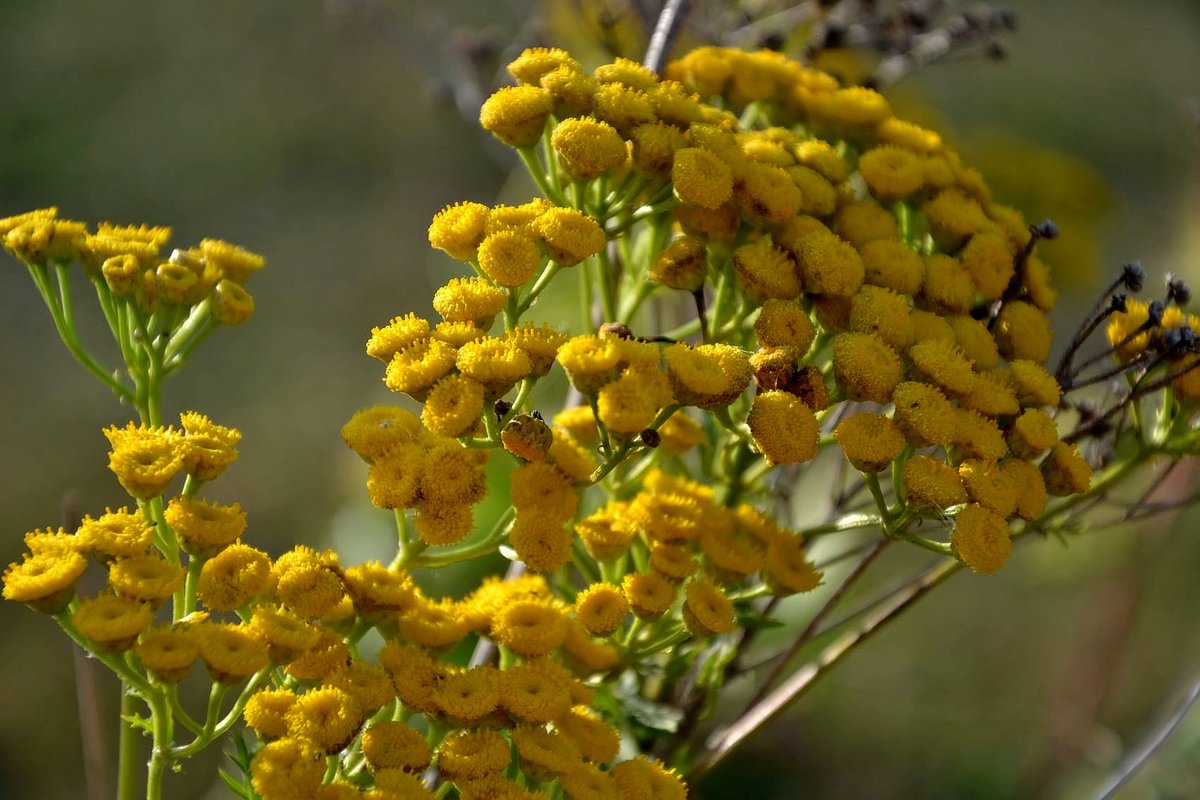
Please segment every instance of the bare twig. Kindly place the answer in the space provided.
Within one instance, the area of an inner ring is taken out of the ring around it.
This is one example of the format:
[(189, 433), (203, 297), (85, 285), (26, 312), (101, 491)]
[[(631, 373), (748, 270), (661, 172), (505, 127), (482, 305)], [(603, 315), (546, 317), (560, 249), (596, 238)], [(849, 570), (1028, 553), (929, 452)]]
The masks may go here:
[(648, 68), (656, 73), (660, 72), (679, 32), (690, 5), (690, 0), (666, 0), (655, 25), (643, 63)]

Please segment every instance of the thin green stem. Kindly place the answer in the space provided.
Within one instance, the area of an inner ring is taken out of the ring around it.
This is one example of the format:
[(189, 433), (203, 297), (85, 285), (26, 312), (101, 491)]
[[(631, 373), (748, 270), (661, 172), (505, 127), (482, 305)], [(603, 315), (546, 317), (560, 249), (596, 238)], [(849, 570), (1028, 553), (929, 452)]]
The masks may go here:
[(542, 193), (544, 197), (561, 206), (567, 205), (562, 194), (550, 183), (546, 171), (541, 162), (534, 146), (516, 148), (518, 153), (528, 172)]

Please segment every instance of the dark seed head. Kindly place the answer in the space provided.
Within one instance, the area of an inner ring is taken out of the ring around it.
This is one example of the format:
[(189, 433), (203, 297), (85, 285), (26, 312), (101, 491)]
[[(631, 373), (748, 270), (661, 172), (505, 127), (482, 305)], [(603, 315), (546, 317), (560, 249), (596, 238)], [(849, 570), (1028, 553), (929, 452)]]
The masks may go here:
[(1141, 291), (1144, 285), (1146, 275), (1144, 267), (1140, 261), (1136, 260), (1122, 264), (1122, 281), (1128, 290), (1135, 293)]

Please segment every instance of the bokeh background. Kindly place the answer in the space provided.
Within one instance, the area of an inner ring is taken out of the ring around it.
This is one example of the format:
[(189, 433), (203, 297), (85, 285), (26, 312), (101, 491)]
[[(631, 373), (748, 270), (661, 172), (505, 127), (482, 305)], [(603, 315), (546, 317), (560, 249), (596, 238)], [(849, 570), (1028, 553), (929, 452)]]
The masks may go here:
[[(428, 218), (448, 201), (521, 196), (507, 159), (458, 108), (475, 102), (471, 56), (538, 36), (587, 36), (570, 22), (580, 3), (377, 0), (182, 0), (172, 3), (3, 0), (0, 30), (0, 216), (57, 203), (70, 218), (174, 225), (176, 243), (221, 237), (268, 255), (268, 268), (251, 281), (259, 309), (244, 329), (220, 331), (168, 387), (166, 409), (193, 407), (243, 431), (242, 459), (212, 493), (249, 509), (251, 541), (276, 555), (295, 543), (333, 544), (351, 561), (378, 553), (380, 520), (366, 503), (362, 467), (340, 442), (338, 428), (357, 408), (389, 400), (378, 365), (361, 349), (371, 326), (410, 310), (424, 313), (451, 264), (424, 244)], [(1200, 541), (1193, 516), (1023, 547), (1001, 576), (959, 576), (897, 622), (695, 792), (702, 797), (927, 798), (1090, 797), (1112, 768), (1174, 704), (1181, 688), (1200, 671)], [(1200, 281), (1200, 49), (1200, 6), (1193, 0), (1014, 0), (1020, 23), (1004, 63), (975, 59), (929, 67), (896, 87), (896, 104), (937, 125), (990, 176), (999, 198), (1062, 223), (1065, 237), (1050, 254), (1065, 293), (1057, 326), (1064, 332), (1123, 260), (1141, 258), (1156, 282), (1169, 269)], [(24, 531), (58, 524), (64, 509), (96, 513), (122, 496), (106, 469), (102, 426), (127, 416), (63, 351), (24, 268), (10, 260), (0, 277), (0, 562), (17, 559)], [(50, 621), (7, 602), (0, 609), (0, 797), (85, 797), (73, 649)], [(1200, 711), (1193, 712), (1121, 798), (1200, 797)], [(172, 782), (171, 797), (218, 797), (215, 749)], [(111, 714), (113, 686), (97, 689)]]

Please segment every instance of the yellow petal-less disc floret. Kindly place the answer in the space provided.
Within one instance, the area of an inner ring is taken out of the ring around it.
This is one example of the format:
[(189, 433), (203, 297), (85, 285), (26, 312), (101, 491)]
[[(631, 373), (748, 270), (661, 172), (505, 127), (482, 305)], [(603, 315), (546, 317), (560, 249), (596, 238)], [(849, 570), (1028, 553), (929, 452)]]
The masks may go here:
[(3, 595), (5, 599), (28, 604), (36, 610), (46, 613), (58, 613), (66, 607), (74, 595), (77, 581), (87, 568), (87, 559), (80, 553), (64, 550), (36, 554), (20, 562), (8, 565), (3, 577)]
[(177, 590), (183, 587), (186, 571), (184, 567), (167, 562), (161, 555), (154, 553), (116, 560), (109, 568), (108, 585), (120, 595), (157, 606)]
[(869, 190), (873, 196), (882, 201), (901, 200), (917, 192), (923, 187), (924, 179), (923, 159), (906, 149), (882, 144), (864, 153), (859, 160), (859, 171)]
[(615, 759), (619, 751), (620, 735), (615, 729), (597, 717), (591, 709), (582, 705), (576, 705), (553, 721), (556, 729), (577, 747), (584, 759), (597, 764), (607, 763)]
[(198, 630), (198, 640), (201, 655), (213, 680), (220, 683), (231, 684), (241, 682), (268, 666), (270, 662), (268, 645), (246, 625), (234, 625), (205, 622)]
[(984, 299), (993, 301), (1001, 298), (1015, 273), (1014, 252), (1007, 238), (996, 232), (986, 231), (973, 235), (960, 254), (962, 266), (970, 275), (973, 283)]
[(898, 356), (884, 341), (874, 334), (858, 333), (842, 333), (833, 339), (833, 359), (834, 373), (839, 386), (852, 398), (884, 404), (888, 402), (901, 377), (901, 364)]
[(1061, 388), (1054, 377), (1039, 363), (1018, 359), (1009, 363), (1009, 372), (1022, 407), (1038, 407), (1057, 406), (1061, 397)]
[(851, 299), (848, 326), (851, 332), (874, 333), (896, 352), (903, 352), (911, 344), (913, 332), (908, 299), (888, 289), (865, 284)]
[(197, 588), (199, 598), (209, 608), (215, 611), (231, 611), (244, 605), (267, 590), (271, 582), (271, 564), (267, 554), (241, 543), (230, 546), (214, 557), (204, 562)]
[(807, 352), (815, 337), (815, 330), (809, 317), (798, 303), (785, 300), (767, 300), (763, 305), (760, 313), (753, 326), (756, 338), (762, 347), (792, 347), (800, 356)]
[(796, 397), (787, 391), (766, 391), (756, 397), (747, 419), (755, 445), (770, 465), (804, 462), (816, 457), (819, 434), (819, 426), (812, 410)]
[(733, 174), (729, 166), (716, 155), (706, 149), (692, 147), (675, 150), (671, 176), (674, 189), (682, 201), (706, 209), (717, 209), (731, 197), (733, 192)]
[(757, 305), (767, 300), (794, 300), (800, 296), (802, 289), (796, 265), (787, 253), (772, 246), (765, 237), (740, 247), (731, 255), (739, 290), (751, 302)]
[(671, 241), (655, 258), (648, 268), (647, 277), (672, 289), (694, 292), (704, 285), (706, 267), (707, 249), (705, 240), (700, 236), (685, 235)]
[(188, 626), (182, 626), (151, 628), (142, 633), (135, 647), (135, 652), (145, 669), (160, 683), (172, 684), (177, 683), (185, 677), (199, 656), (199, 647), (194, 635)]
[(685, 626), (695, 636), (710, 636), (732, 632), (735, 628), (734, 611), (732, 603), (721, 589), (707, 577), (698, 577), (689, 581), (686, 587), (682, 615)]
[(505, 340), (510, 341), (528, 356), (532, 365), (532, 374), (538, 376), (546, 375), (552, 365), (560, 348), (567, 340), (567, 335), (547, 325), (538, 326), (528, 324), (507, 329), (504, 335)]
[(919, 294), (925, 273), (925, 266), (920, 256), (901, 241), (892, 239), (879, 239), (865, 243), (858, 249), (864, 265), (865, 283), (886, 288), (901, 294), (913, 296)]
[(942, 339), (921, 341), (909, 348), (909, 355), (916, 370), (944, 391), (953, 394), (967, 394), (973, 390), (977, 380), (977, 376), (962, 350), (955, 342)]
[(873, 412), (860, 412), (847, 417), (838, 424), (834, 433), (846, 457), (855, 468), (863, 472), (879, 472), (899, 456), (906, 443), (905, 437), (890, 418)]
[(640, 125), (656, 122), (653, 103), (647, 92), (618, 83), (606, 83), (598, 86), (593, 96), (594, 104), (593, 112), (595, 117), (609, 123), (623, 136), (627, 137), (631, 131)]
[(1057, 427), (1053, 419), (1045, 412), (1039, 409), (1026, 409), (1014, 422), (1008, 433), (1007, 439), (1011, 452), (1020, 458), (1031, 459), (1038, 457), (1058, 441)]
[(1086, 493), (1090, 487), (1092, 471), (1075, 445), (1059, 442), (1051, 447), (1049, 453), (1040, 466), (1048, 494), (1055, 496), (1063, 496)]
[(899, 383), (891, 397), (895, 407), (894, 420), (915, 447), (948, 444), (955, 435), (954, 410), (950, 402), (938, 388), (928, 384), (912, 381)]
[(960, 476), (954, 468), (943, 462), (924, 455), (916, 455), (905, 462), (902, 472), (903, 481), (907, 491), (907, 502), (909, 507), (923, 513), (941, 515), (950, 507), (966, 503), (968, 498)]
[(530, 572), (550, 572), (571, 559), (571, 534), (561, 519), (534, 511), (526, 511), (517, 515), (509, 534), (509, 543)]
[(484, 238), (489, 209), (483, 204), (472, 202), (461, 202), (445, 207), (435, 215), (428, 229), (428, 239), (431, 246), (444, 251), (452, 257), (461, 261), (471, 261), (475, 259), (477, 249)]
[(496, 731), (485, 728), (476, 730), (462, 730), (447, 737), (438, 750), (438, 768), (456, 782), (496, 774), (509, 765), (511, 758), (510, 744)]
[(473, 323), (477, 327), (487, 329), (498, 313), (504, 308), (506, 297), (503, 291), (478, 278), (455, 278), (435, 292), (433, 300), (434, 309), (446, 320), (452, 322), (465, 321)]
[(251, 779), (254, 790), (266, 800), (289, 800), (296, 797), (314, 796), (320, 787), (325, 770), (325, 761), (310, 743), (292, 738), (283, 738), (266, 745), (256, 752), (250, 766)]
[(172, 479), (184, 466), (186, 450), (177, 432), (172, 428), (136, 426), (131, 423), (124, 428), (108, 427), (102, 431), (112, 446), (109, 456), (109, 467), (116, 475), (123, 488), (133, 497), (144, 500), (152, 499), (162, 494)]
[(1017, 301), (1005, 304), (997, 317), (994, 329), (999, 351), (1008, 360), (1026, 360), (1043, 364), (1049, 356), (1053, 335), (1047, 316), (1033, 305), (1023, 302)]
[(591, 335), (582, 335), (571, 338), (559, 348), (556, 358), (567, 373), (573, 386), (584, 396), (593, 396), (606, 383), (618, 377), (621, 352), (615, 340)]
[(205, 415), (192, 411), (187, 411), (180, 414), (181, 425), (185, 433), (183, 442), (185, 449), (184, 470), (200, 481), (211, 481), (218, 477), (237, 458), (238, 452), (236, 448), (241, 439), (241, 432), (234, 428), (215, 424)]
[(566, 637), (568, 629), (568, 618), (556, 604), (540, 600), (516, 601), (499, 610), (492, 624), (492, 633), (497, 642), (524, 656), (531, 657), (546, 655), (561, 645)]
[(774, 595), (783, 596), (810, 591), (818, 587), (822, 583), (823, 573), (817, 570), (812, 562), (805, 558), (803, 543), (798, 537), (785, 534), (773, 536), (768, 545), (763, 574), (764, 581)]
[(801, 238), (799, 244), (798, 260), (806, 292), (844, 297), (852, 296), (864, 282), (865, 270), (861, 257), (852, 245), (828, 232), (817, 231)]
[(976, 289), (970, 275), (956, 258), (942, 254), (932, 254), (924, 258), (924, 276), (919, 301), (926, 308), (942, 315), (961, 315), (969, 313), (975, 300)]
[(1011, 553), (1012, 543), (1009, 529), (1003, 518), (980, 505), (968, 504), (955, 517), (950, 544), (955, 556), (974, 572), (982, 574), (993, 574), (1003, 567)]
[(148, 604), (129, 597), (107, 594), (81, 600), (72, 614), (72, 622), (79, 633), (96, 643), (102, 651), (118, 652), (127, 650), (133, 646), (139, 634), (153, 623), (153, 612)]
[(431, 388), (455, 367), (457, 351), (453, 346), (436, 339), (427, 339), (416, 342), (395, 355), (388, 364), (383, 380), (391, 391), (408, 394), (418, 400), (423, 400)]
[(608, 636), (619, 630), (630, 611), (630, 605), (619, 587), (606, 583), (596, 583), (589, 586), (576, 597), (575, 606), (576, 617), (589, 633), (599, 636)]
[(566, 51), (560, 48), (534, 47), (525, 49), (519, 56), (507, 65), (507, 70), (514, 78), (523, 83), (530, 84), (537, 84), (544, 75), (556, 69), (564, 66), (578, 69), (580, 64)]
[(683, 781), (677, 774), (660, 763), (645, 756), (640, 756), (617, 764), (611, 773), (622, 797), (631, 800), (687, 800), (687, 790)]
[(958, 471), (971, 501), (984, 507), (1001, 517), (1009, 517), (1015, 510), (1018, 498), (1019, 487), (1011, 480), (1011, 475), (995, 462), (976, 459), (966, 459), (958, 466)]
[(545, 211), (533, 222), (532, 229), (541, 241), (549, 257), (562, 266), (567, 267), (575, 266), (583, 260), (600, 252), (604, 247), (607, 241), (603, 230), (595, 220), (574, 209), (556, 207)]
[(1007, 453), (1007, 446), (1002, 433), (995, 422), (989, 418), (970, 409), (956, 408), (955, 413), (956, 430), (952, 443), (969, 456), (985, 460), (998, 460)]
[(364, 731), (362, 741), (362, 752), (372, 770), (389, 769), (401, 769), (411, 772), (422, 772), (429, 764), (431, 755), (429, 746), (424, 737), (409, 725), (398, 721), (382, 720), (373, 724)]
[(501, 286), (510, 287), (519, 287), (533, 277), (541, 263), (541, 253), (536, 241), (524, 231), (513, 229), (505, 229), (486, 235), (478, 249), (478, 261), (480, 269), (492, 280)]
[(614, 127), (602, 121), (584, 117), (566, 119), (554, 126), (551, 143), (562, 164), (571, 175), (580, 180), (589, 180), (622, 166), (627, 158), (626, 143)]
[(522, 85), (501, 88), (485, 100), (480, 110), (480, 125), (511, 147), (529, 147), (540, 139), (547, 120), (553, 109), (553, 99), (549, 92), (537, 86)]
[(308, 743), (316, 750), (328, 754), (339, 752), (354, 736), (362, 724), (362, 708), (345, 690), (329, 687), (323, 687), (301, 694), (285, 714), (290, 736)]
[(598, 560), (608, 560), (622, 556), (627, 552), (630, 543), (637, 530), (625, 514), (626, 503), (610, 503), (575, 523), (575, 530), (584, 543), (592, 557)]
[(633, 613), (640, 618), (648, 620), (659, 619), (674, 603), (677, 595), (677, 589), (672, 583), (656, 573), (629, 573), (624, 578), (622, 586), (625, 595), (628, 599)]
[(422, 422), (428, 430), (443, 436), (456, 437), (469, 434), (480, 419), (484, 403), (484, 386), (477, 381), (463, 375), (451, 374), (441, 379), (428, 394), (421, 415)]
[(742, 393), (749, 384), (752, 374), (748, 356), (740, 349), (729, 345), (716, 343), (692, 347), (679, 343), (666, 348), (663, 353), (671, 383), (678, 403), (708, 409), (716, 408), (730, 404)]
[(246, 527), (246, 516), (239, 504), (226, 505), (211, 503), (201, 499), (178, 497), (169, 502), (164, 513), (165, 520), (180, 537), (185, 548), (190, 553), (210, 557), (231, 544), (241, 536)]

